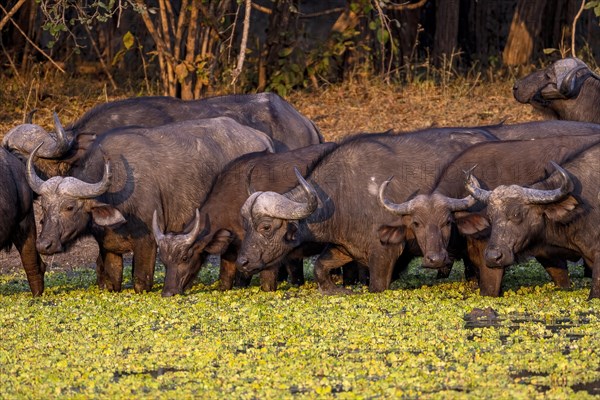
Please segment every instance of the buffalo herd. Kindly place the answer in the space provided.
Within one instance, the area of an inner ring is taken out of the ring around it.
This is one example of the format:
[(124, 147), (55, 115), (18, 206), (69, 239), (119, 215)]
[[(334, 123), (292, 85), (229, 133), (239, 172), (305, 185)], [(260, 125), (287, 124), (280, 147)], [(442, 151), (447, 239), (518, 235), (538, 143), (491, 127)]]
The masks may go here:
[[(29, 120), (5, 133), (1, 150), (0, 239), (3, 248), (17, 248), (33, 295), (43, 294), (45, 265), (42, 256), (66, 251), (84, 236), (92, 236), (98, 244), (97, 284), (108, 291), (121, 291), (123, 275), (123, 254), (132, 252), (133, 289), (139, 293), (152, 289), (157, 254), (166, 268), (163, 296), (181, 294), (190, 287), (209, 254), (220, 256), (220, 289), (247, 284), (250, 276), (259, 272), (262, 290), (275, 290), (281, 278), (298, 285), (304, 283), (303, 258), (315, 255), (314, 277), (323, 294), (347, 293), (358, 275), (373, 293), (386, 290), (413, 257), (421, 257), (422, 267), (438, 270), (438, 276), (447, 276), (455, 260), (464, 260), (466, 278), (478, 283), (481, 295), (499, 296), (505, 268), (528, 257), (535, 257), (558, 287), (570, 287), (567, 261), (581, 261), (592, 280), (589, 298), (600, 298), (600, 77), (578, 58), (566, 58), (518, 80), (513, 87), (515, 100), (530, 104), (554, 120), (472, 127), (436, 127), (416, 131), (355, 134), (338, 143), (325, 143), (316, 125), (276, 94), (232, 95), (189, 101), (166, 97), (139, 97), (98, 105), (64, 128), (55, 113), (52, 133)], [(338, 285), (331, 274), (342, 269), (345, 285)], [(41, 209), (37, 233), (33, 202)]]

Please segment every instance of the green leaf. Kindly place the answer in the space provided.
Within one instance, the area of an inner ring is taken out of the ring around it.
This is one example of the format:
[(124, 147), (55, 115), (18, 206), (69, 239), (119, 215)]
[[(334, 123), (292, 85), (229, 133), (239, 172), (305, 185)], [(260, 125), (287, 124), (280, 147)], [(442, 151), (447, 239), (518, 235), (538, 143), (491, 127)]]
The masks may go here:
[(555, 48), (544, 48), (543, 51), (544, 54), (551, 54), (559, 50)]
[(127, 31), (125, 35), (123, 37), (123, 44), (126, 50), (127, 49), (128, 50), (134, 45), (135, 39), (133, 35), (130, 31)]
[(294, 48), (292, 47), (288, 47), (283, 49), (278, 53), (279, 57), (281, 57), (283, 58), (288, 56), (293, 52)]

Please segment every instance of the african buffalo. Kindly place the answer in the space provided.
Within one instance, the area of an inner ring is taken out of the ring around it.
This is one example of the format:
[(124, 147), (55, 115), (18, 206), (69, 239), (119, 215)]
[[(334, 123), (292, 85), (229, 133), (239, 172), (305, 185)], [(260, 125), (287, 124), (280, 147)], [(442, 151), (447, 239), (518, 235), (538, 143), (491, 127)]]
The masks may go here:
[(19, 252), (22, 264), (25, 270), (31, 292), (35, 296), (42, 295), (44, 288), (44, 275), (46, 267), (35, 248), (36, 236), (36, 230), (33, 207), (33, 194), (25, 177), (25, 169), (22, 163), (14, 156), (4, 149), (0, 149), (0, 184), (2, 188), (0, 192), (0, 213), (2, 217), (0, 227), (0, 248), (7, 250), (13, 245)]
[[(297, 181), (292, 168), (297, 167), (304, 173), (325, 153), (336, 147), (335, 143), (324, 143), (282, 153), (250, 153), (233, 161), (216, 177), (208, 195), (197, 211), (194, 219), (190, 225), (194, 228), (185, 232), (165, 233), (158, 227), (158, 221), (154, 218), (153, 225), (154, 235), (158, 244), (160, 258), (167, 267), (163, 296), (181, 294), (194, 278), (207, 254), (221, 254), (220, 288), (224, 290), (232, 288), (236, 271), (235, 261), (244, 233), (239, 214), (241, 208), (248, 195), (247, 189), (248, 185), (255, 190), (263, 190), (267, 188), (280, 192), (284, 192), (294, 187)], [(301, 257), (286, 262), (292, 283), (300, 284), (304, 281)], [(275, 290), (278, 270), (277, 266), (268, 270), (261, 271), (261, 287), (265, 290)], [(205, 227), (200, 221), (204, 217), (207, 222)]]
[[(467, 170), (476, 165), (486, 186), (492, 188), (505, 183), (519, 182), (523, 184), (533, 183), (547, 175), (545, 164), (551, 160), (566, 161), (588, 148), (600, 142), (600, 134), (593, 135), (554, 137), (532, 140), (492, 142), (476, 144), (456, 156), (440, 173), (431, 192), (418, 195), (401, 203), (390, 201), (394, 198), (385, 195), (387, 181), (381, 185), (378, 198), (383, 207), (399, 217), (381, 226), (380, 233), (385, 232), (389, 244), (403, 243), (406, 237), (414, 237), (423, 255), (423, 266), (434, 268), (447, 268), (457, 256), (467, 256), (461, 249), (464, 245), (464, 239), (456, 238), (459, 232), (467, 236), (469, 244), (467, 249), (469, 265), (473, 262), (479, 277), (481, 294), (495, 296), (499, 294), (502, 276), (500, 271), (487, 268), (480, 251), (485, 245), (485, 231), (490, 225), (478, 208), (473, 208), (474, 204), (463, 184), (463, 170)], [(543, 258), (540, 254), (540, 260), (558, 285), (566, 287), (569, 283), (565, 268), (557, 268), (548, 257)], [(448, 252), (451, 241), (454, 245)]]
[(56, 115), (54, 115), (56, 133), (49, 133), (42, 127), (32, 124), (23, 124), (14, 128), (5, 135), (2, 144), (12, 152), (26, 159), (31, 152), (40, 142), (44, 142), (35, 165), (42, 175), (47, 177), (67, 174), (72, 165), (77, 161), (96, 138), (113, 129), (127, 127), (142, 127), (149, 128), (186, 120), (222, 117), (229, 117), (241, 124), (266, 133), (273, 141), (275, 151), (284, 151), (322, 142), (322, 137), (314, 124), (278, 95), (273, 93), (261, 93), (257, 94), (220, 96), (191, 101), (186, 101), (171, 97), (141, 97), (115, 101), (96, 106), (83, 115), (80, 119), (63, 129)]
[(515, 99), (521, 103), (530, 104), (548, 118), (600, 123), (600, 80), (600, 76), (596, 74), (582, 61), (576, 58), (568, 58), (559, 60), (542, 70), (536, 71), (517, 81), (512, 89)]
[(346, 141), (320, 159), (305, 179), (297, 172), (298, 186), (283, 194), (270, 191), (257, 191), (247, 199), (241, 210), (246, 232), (236, 263), (242, 272), (254, 272), (277, 264), (290, 252), (307, 243), (331, 244), (320, 254), (315, 265), (315, 276), (322, 293), (345, 292), (332, 282), (329, 271), (352, 261), (368, 266), (370, 276), (369, 287), (370, 291), (381, 291), (387, 289), (391, 280), (392, 268), (402, 251), (402, 246), (388, 246), (374, 239), (379, 227), (388, 217), (385, 211), (377, 205), (375, 200), (379, 186), (392, 172), (400, 177), (390, 185), (392, 194), (405, 198), (418, 191), (428, 192), (438, 171), (453, 155), (478, 142), (489, 140), (488, 133), (469, 130), (431, 129), (402, 135), (384, 134), (359, 135)]
[(485, 260), (491, 265), (502, 267), (512, 264), (517, 256), (523, 254), (546, 254), (549, 250), (576, 254), (582, 257), (592, 271), (592, 284), (589, 298), (600, 298), (600, 209), (597, 202), (598, 188), (600, 184), (600, 144), (589, 148), (573, 159), (560, 165), (552, 163), (556, 171), (550, 176), (528, 187), (517, 184), (499, 186), (491, 190), (483, 189), (473, 175), (468, 176), (467, 187), (474, 197), (487, 205), (487, 212), (492, 226), (488, 245), (485, 250)]
[(155, 209), (168, 230), (180, 231), (207, 193), (213, 179), (223, 166), (231, 160), (250, 151), (272, 150), (272, 142), (266, 134), (240, 124), (229, 118), (217, 118), (179, 122), (154, 128), (133, 128), (116, 130), (97, 138), (68, 177), (56, 176), (45, 181), (36, 175), (33, 164), (37, 149), (30, 156), (27, 163), (27, 175), (30, 186), (40, 195), (43, 212), (42, 227), (37, 243), (38, 250), (45, 255), (63, 251), (79, 237), (88, 234), (93, 235), (99, 244), (100, 252), (97, 264), (99, 285), (110, 290), (120, 291), (122, 278), (122, 253), (133, 250), (134, 289), (138, 292), (152, 289), (156, 247), (151, 227), (153, 213)]

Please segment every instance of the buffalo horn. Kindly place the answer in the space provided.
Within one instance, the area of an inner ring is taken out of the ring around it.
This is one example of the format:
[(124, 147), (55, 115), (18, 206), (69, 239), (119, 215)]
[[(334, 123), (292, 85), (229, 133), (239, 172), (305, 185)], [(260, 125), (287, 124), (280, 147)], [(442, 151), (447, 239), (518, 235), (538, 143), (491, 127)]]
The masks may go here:
[(522, 188), (522, 191), (524, 200), (530, 204), (544, 204), (556, 202), (566, 196), (570, 191), (573, 185), (572, 181), (568, 174), (564, 169), (554, 162), (550, 162), (558, 172), (561, 179), (561, 184), (559, 188), (549, 190), (545, 190), (528, 188)]
[(247, 192), (250, 197), (255, 191), (253, 187), (252, 186), (252, 181), (251, 183), (252, 178), (252, 174), (254, 169), (256, 165), (254, 164), (250, 169), (249, 171), (248, 171), (246, 184), (247, 188)]
[(162, 231), (159, 227), (158, 224), (157, 216), (157, 212), (155, 209), (153, 213), (152, 224), (152, 228), (155, 239), (158, 245), (161, 241), (163, 241), (165, 236)]
[(392, 202), (384, 198), (384, 193), (387, 187), (393, 178), (394, 177), (390, 177), (380, 185), (378, 196), (378, 200), (381, 205), (387, 210), (397, 215), (404, 215), (411, 214), (414, 208), (414, 201), (412, 200), (398, 204)]
[(200, 233), (201, 228), (202, 228), (201, 224), (200, 213), (199, 209), (195, 210), (194, 224), (192, 229), (189, 233), (185, 235), (184, 240), (186, 244), (191, 246), (194, 242)]
[[(290, 220), (298, 220), (306, 218), (314, 212), (318, 205), (317, 194), (315, 190), (302, 176), (298, 170), (294, 168), (297, 179), (307, 195), (308, 201), (303, 203), (294, 201), (289, 199), (285, 196), (274, 192), (255, 192), (247, 201), (246, 205), (252, 199), (254, 204), (252, 207), (253, 214), (261, 214), (276, 218)], [(252, 196), (255, 196), (253, 200)]]
[(110, 168), (110, 162), (106, 160), (104, 167), (104, 173), (101, 181), (96, 183), (88, 183), (72, 177), (68, 182), (61, 183), (61, 190), (66, 194), (81, 199), (93, 198), (101, 195), (107, 191), (111, 184), (112, 180), (112, 174)]
[(581, 64), (578, 62), (575, 67), (568, 71), (565, 75), (559, 87), (559, 92), (567, 98), (571, 98), (577, 95), (579, 86), (578, 87), (577, 74), (578, 72), (585, 69), (588, 69), (587, 65)]
[(33, 164), (33, 160), (36, 156), (36, 154), (40, 148), (45, 142), (41, 142), (32, 152), (28, 158), (26, 166), (26, 174), (28, 182), (32, 190), (37, 194), (41, 194), (44, 181), (39, 177), (35, 171)]
[(470, 194), (477, 200), (483, 203), (487, 204), (489, 197), (491, 192), (481, 188), (479, 183), (475, 176), (472, 173), (472, 169), (465, 171), (466, 177), (465, 187)]
[(67, 135), (62, 125), (59, 120), (58, 116), (56, 112), (54, 112), (53, 115), (54, 122), (57, 135), (55, 152), (53, 155), (54, 159), (62, 156), (70, 149), (71, 145), (67, 137)]
[(36, 108), (34, 108), (28, 113), (25, 119), (24, 123), (29, 124), (33, 124), (33, 118), (34, 114), (39, 110)]
[(448, 205), (449, 211), (453, 212), (465, 210), (474, 205), (478, 201), (472, 196), (470, 195), (462, 199), (450, 198), (446, 198), (446, 204)]

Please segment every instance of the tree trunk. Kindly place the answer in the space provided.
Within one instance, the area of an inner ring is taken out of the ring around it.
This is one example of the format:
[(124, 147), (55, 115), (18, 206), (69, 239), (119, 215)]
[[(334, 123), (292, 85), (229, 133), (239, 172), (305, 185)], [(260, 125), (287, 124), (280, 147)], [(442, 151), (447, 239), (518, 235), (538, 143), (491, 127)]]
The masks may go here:
[(528, 64), (533, 54), (535, 42), (539, 35), (541, 30), (543, 12), (546, 4), (546, 0), (518, 0), (517, 6), (512, 21), (506, 45), (503, 52), (503, 61), (506, 66), (513, 66)]
[(436, 25), (433, 48), (433, 61), (435, 65), (439, 66), (443, 64), (444, 58), (449, 59), (457, 48), (457, 36), (458, 38), (460, 0), (436, 0)]

